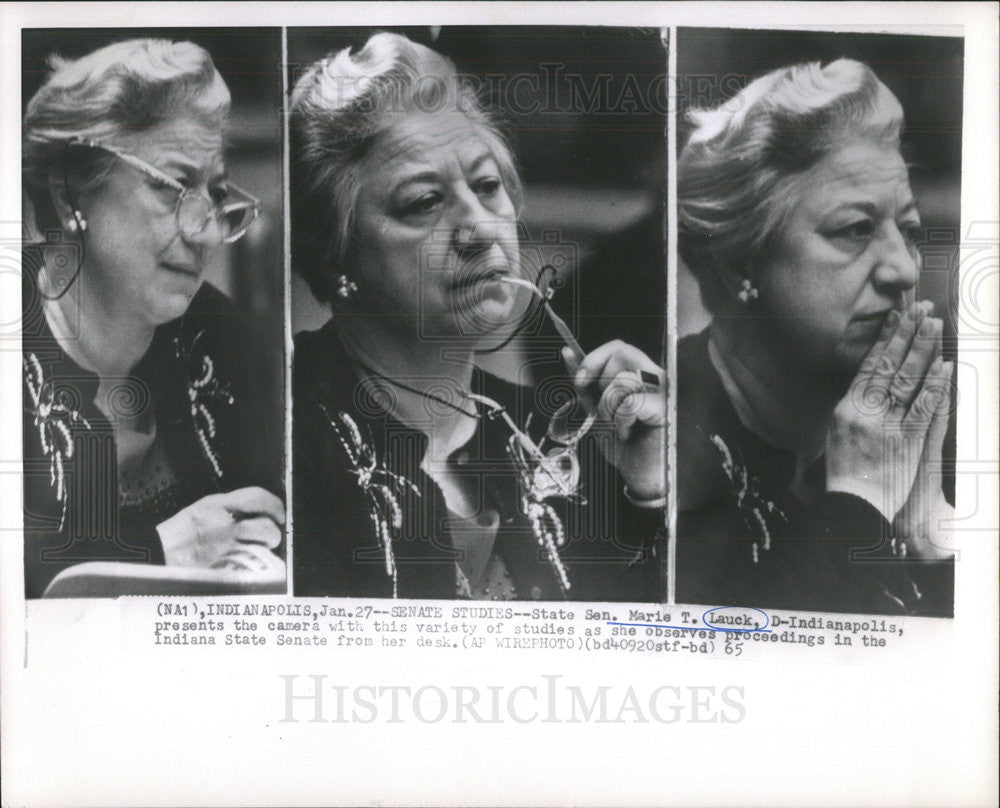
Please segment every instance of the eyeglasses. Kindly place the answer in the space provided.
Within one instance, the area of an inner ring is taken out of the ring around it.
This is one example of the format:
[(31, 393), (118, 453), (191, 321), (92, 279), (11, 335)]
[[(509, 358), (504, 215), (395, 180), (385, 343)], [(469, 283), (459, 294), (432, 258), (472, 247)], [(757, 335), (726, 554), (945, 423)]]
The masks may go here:
[(67, 146), (74, 145), (104, 150), (164, 186), (176, 192), (177, 196), (174, 212), (179, 230), (185, 239), (197, 238), (203, 234), (214, 219), (220, 230), (222, 243), (233, 243), (244, 235), (261, 210), (260, 200), (229, 182), (227, 186), (225, 199), (216, 202), (203, 193), (189, 188), (154, 166), (135, 156), (93, 140), (76, 138), (68, 142)]

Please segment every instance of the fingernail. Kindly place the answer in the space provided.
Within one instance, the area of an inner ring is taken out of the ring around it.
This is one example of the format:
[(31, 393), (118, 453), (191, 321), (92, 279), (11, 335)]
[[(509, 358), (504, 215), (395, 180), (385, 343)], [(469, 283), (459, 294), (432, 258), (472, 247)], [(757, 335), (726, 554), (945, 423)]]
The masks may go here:
[(919, 329), (919, 334), (922, 336), (931, 336), (934, 330), (934, 319), (929, 317), (925, 317), (922, 322)]
[(883, 323), (882, 334), (883, 338), (887, 337), (896, 327), (900, 318), (899, 312), (893, 309), (886, 317)]

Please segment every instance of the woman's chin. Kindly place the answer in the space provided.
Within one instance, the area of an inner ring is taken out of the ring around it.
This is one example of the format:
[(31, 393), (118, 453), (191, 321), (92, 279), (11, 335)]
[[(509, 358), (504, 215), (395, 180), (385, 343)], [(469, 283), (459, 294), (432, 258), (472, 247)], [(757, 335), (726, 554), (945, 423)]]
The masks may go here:
[(150, 313), (150, 318), (156, 326), (172, 321), (182, 316), (187, 312), (194, 294), (175, 290), (168, 292), (161, 291), (147, 309)]
[(482, 283), (473, 289), (461, 291), (462, 299), (457, 300), (454, 308), (456, 325), (460, 334), (472, 336), (478, 335), (487, 336), (507, 329), (523, 315), (525, 307), (517, 305), (517, 293), (509, 285), (496, 282)]
[(847, 344), (838, 345), (835, 350), (830, 353), (822, 367), (817, 369), (833, 383), (847, 383), (856, 375), (871, 347), (871, 344), (851, 342)]

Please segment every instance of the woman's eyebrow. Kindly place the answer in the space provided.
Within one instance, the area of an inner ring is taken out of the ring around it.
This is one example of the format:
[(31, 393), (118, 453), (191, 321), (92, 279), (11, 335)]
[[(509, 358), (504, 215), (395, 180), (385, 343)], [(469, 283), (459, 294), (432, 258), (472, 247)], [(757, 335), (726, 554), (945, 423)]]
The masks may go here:
[[(423, 183), (438, 183), (442, 182), (442, 176), (438, 171), (431, 169), (418, 169), (414, 173), (402, 176), (393, 186), (393, 194), (409, 185)], [(480, 153), (468, 164), (467, 171), (474, 172), (486, 162), (496, 162), (492, 152), (487, 149)]]
[[(207, 175), (203, 168), (184, 156), (167, 156), (158, 168), (162, 171), (172, 171), (181, 172), (190, 181), (196, 181)], [(227, 173), (225, 168), (221, 168), (216, 164), (209, 167), (209, 174), (206, 181), (209, 184), (227, 180)]]
[(833, 205), (828, 212), (831, 216), (846, 211), (860, 211), (870, 216), (875, 217), (878, 213), (878, 206), (869, 201), (861, 200), (844, 200)]
[(435, 170), (422, 170), (412, 174), (404, 176), (394, 185), (394, 189), (397, 190), (409, 184), (424, 183), (432, 183), (440, 181), (440, 175)]
[[(880, 215), (882, 210), (878, 204), (867, 200), (844, 200), (833, 207), (829, 212), (831, 215), (839, 213), (845, 210), (858, 210), (876, 219)], [(896, 216), (903, 216), (917, 210), (917, 203), (912, 197), (896, 212)]]

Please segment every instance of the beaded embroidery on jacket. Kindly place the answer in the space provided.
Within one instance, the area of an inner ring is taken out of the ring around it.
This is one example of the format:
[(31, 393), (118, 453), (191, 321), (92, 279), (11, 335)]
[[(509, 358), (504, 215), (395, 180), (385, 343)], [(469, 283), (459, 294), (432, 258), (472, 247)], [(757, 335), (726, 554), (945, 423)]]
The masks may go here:
[[(511, 422), (502, 406), (483, 396), (467, 395), (472, 399), (481, 401), (490, 407), (490, 417), (503, 417), (513, 431), (507, 442), (507, 452), (518, 472), (521, 508), (528, 517), (537, 541), (544, 549), (564, 594), (572, 586), (558, 551), (567, 541), (562, 521), (548, 500), (557, 497), (575, 498), (579, 480), (579, 465), (575, 453), (575, 444), (584, 430), (569, 443), (543, 453), (524, 432)], [(393, 598), (397, 597), (397, 572), (392, 546), (392, 532), (402, 528), (402, 510), (399, 504), (399, 495), (407, 487), (420, 496), (419, 490), (413, 482), (394, 472), (378, 459), (370, 441), (365, 443), (357, 423), (347, 412), (339, 411), (332, 415), (321, 403), (321, 408), (350, 462), (359, 487), (368, 498), (369, 516), (384, 553), (386, 572), (393, 582)]]
[(369, 442), (364, 441), (358, 423), (347, 413), (341, 410), (332, 416), (324, 405), (319, 404), (353, 467), (350, 472), (356, 477), (358, 486), (367, 497), (370, 519), (383, 551), (386, 573), (392, 579), (393, 599), (398, 596), (397, 570), (392, 545), (392, 531), (401, 530), (403, 518), (399, 500), (403, 490), (408, 488), (419, 497), (421, 492), (414, 483), (389, 469), (383, 461), (378, 460), (369, 434)]
[(753, 564), (759, 564), (761, 544), (764, 551), (771, 550), (771, 530), (767, 518), (778, 518), (785, 522), (789, 521), (783, 511), (771, 501), (762, 497), (759, 490), (759, 480), (749, 474), (742, 458), (742, 452), (738, 446), (739, 460), (735, 460), (727, 444), (719, 435), (713, 434), (709, 438), (721, 455), (721, 465), (728, 479), (735, 504), (742, 516), (747, 527), (759, 540), (752, 543)]
[(212, 469), (216, 479), (222, 479), (223, 471), (216, 447), (212, 443), (217, 434), (216, 419), (218, 411), (213, 415), (212, 410), (218, 407), (231, 407), (234, 403), (234, 398), (229, 389), (229, 385), (220, 381), (215, 374), (215, 366), (211, 356), (198, 345), (205, 332), (200, 330), (188, 346), (184, 346), (179, 335), (174, 338), (175, 353), (186, 373), (188, 400), (197, 438), (202, 452)]
[(28, 352), (23, 358), (25, 381), (31, 399), (35, 425), (38, 429), (43, 454), (49, 459), (51, 485), (55, 490), (57, 502), (61, 505), (59, 531), (64, 527), (68, 504), (68, 499), (65, 476), (65, 465), (73, 458), (74, 448), (71, 428), (83, 428), (89, 430), (91, 426), (87, 419), (68, 403), (66, 391), (57, 392), (54, 380), (45, 380), (40, 362), (34, 352)]
[[(60, 531), (64, 526), (68, 503), (65, 475), (67, 463), (73, 458), (74, 450), (71, 428), (92, 429), (90, 422), (68, 403), (65, 391), (57, 392), (54, 380), (46, 380), (40, 362), (35, 353), (29, 352), (22, 357), (25, 381), (31, 399), (35, 425), (38, 429), (43, 454), (50, 460), (50, 484), (55, 489), (56, 499), (61, 506)], [(217, 433), (216, 419), (219, 415), (218, 410), (213, 416), (212, 409), (221, 406), (232, 406), (235, 402), (228, 385), (221, 382), (215, 375), (215, 365), (210, 355), (199, 346), (204, 330), (197, 333), (188, 347), (183, 346), (179, 336), (174, 339), (175, 354), (185, 369), (190, 410), (200, 448), (217, 479), (222, 479), (223, 472), (217, 451), (213, 443)]]

